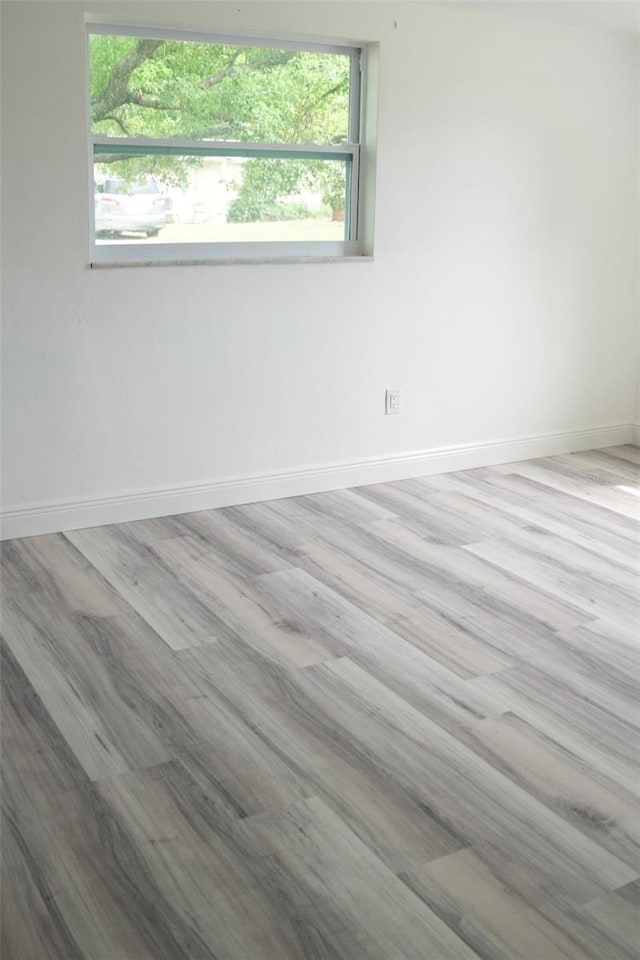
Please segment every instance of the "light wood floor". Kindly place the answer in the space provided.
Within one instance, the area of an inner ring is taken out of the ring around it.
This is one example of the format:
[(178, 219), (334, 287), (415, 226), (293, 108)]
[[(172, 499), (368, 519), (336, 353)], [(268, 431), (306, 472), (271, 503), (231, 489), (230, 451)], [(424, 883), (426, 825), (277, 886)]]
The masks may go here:
[(3, 673), (3, 960), (627, 960), (638, 957), (640, 888), (638, 780), (638, 598), (640, 449), (628, 446), (345, 491), (9, 542), (4, 548)]

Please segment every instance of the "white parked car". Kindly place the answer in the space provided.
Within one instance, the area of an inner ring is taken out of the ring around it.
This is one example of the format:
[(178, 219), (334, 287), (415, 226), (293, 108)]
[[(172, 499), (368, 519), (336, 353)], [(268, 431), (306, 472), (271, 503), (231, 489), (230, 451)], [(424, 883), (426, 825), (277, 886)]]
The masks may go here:
[(123, 233), (141, 233), (148, 237), (157, 236), (159, 232), (167, 223), (167, 212), (171, 205), (170, 199), (161, 191), (159, 183), (153, 178), (131, 182), (118, 178), (108, 178), (100, 183), (96, 183), (95, 202), (95, 230), (96, 238), (105, 238)]

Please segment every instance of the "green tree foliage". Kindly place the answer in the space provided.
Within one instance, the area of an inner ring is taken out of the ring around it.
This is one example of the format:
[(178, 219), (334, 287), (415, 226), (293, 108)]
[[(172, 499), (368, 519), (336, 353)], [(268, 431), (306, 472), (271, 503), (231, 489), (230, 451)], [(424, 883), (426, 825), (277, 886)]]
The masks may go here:
[[(90, 86), (92, 131), (108, 136), (137, 136), (244, 142), (303, 143), (337, 144), (348, 136), (349, 59), (347, 55), (100, 35), (90, 35)], [(309, 161), (260, 161), (246, 162), (237, 200), (248, 207), (253, 202), (272, 202), (307, 185), (324, 188), (344, 180), (344, 165)], [(151, 171), (167, 183), (185, 183), (185, 161), (165, 156), (116, 158), (103, 151), (101, 157), (114, 172), (129, 179)]]

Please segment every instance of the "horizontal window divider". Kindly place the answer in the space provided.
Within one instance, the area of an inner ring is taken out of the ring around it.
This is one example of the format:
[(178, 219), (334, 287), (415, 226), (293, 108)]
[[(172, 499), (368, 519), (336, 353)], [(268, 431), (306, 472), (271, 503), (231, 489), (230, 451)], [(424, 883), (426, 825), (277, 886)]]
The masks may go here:
[(350, 43), (341, 44), (330, 40), (326, 42), (309, 40), (303, 37), (299, 39), (266, 34), (255, 34), (251, 32), (236, 34), (215, 34), (168, 28), (152, 28), (133, 23), (129, 24), (124, 23), (100, 22), (96, 21), (87, 21), (86, 28), (88, 34), (115, 35), (172, 41), (200, 42), (216, 45), (226, 45), (242, 47), (259, 47), (276, 50), (291, 50), (346, 55), (354, 57), (359, 56), (360, 48)]
[(310, 144), (245, 143), (219, 141), (175, 140), (154, 140), (147, 138), (127, 138), (101, 137), (93, 135), (92, 139), (94, 156), (105, 154), (116, 156), (147, 156), (151, 155), (172, 156), (217, 156), (250, 158), (254, 157), (275, 158), (345, 160), (351, 159), (359, 151), (359, 144), (326, 145)]

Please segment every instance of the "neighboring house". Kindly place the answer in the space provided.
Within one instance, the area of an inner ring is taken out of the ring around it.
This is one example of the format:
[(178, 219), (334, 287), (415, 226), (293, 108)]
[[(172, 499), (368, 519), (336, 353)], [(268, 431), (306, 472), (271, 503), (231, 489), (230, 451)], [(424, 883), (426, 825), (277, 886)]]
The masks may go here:
[(241, 180), (242, 166), (245, 161), (241, 158), (207, 157), (202, 160), (201, 166), (192, 168), (189, 173), (189, 186), (185, 189), (170, 186), (166, 191), (172, 202), (173, 214), (176, 222), (185, 223), (207, 222), (220, 223), (226, 222), (229, 204), (237, 195), (236, 185)]

